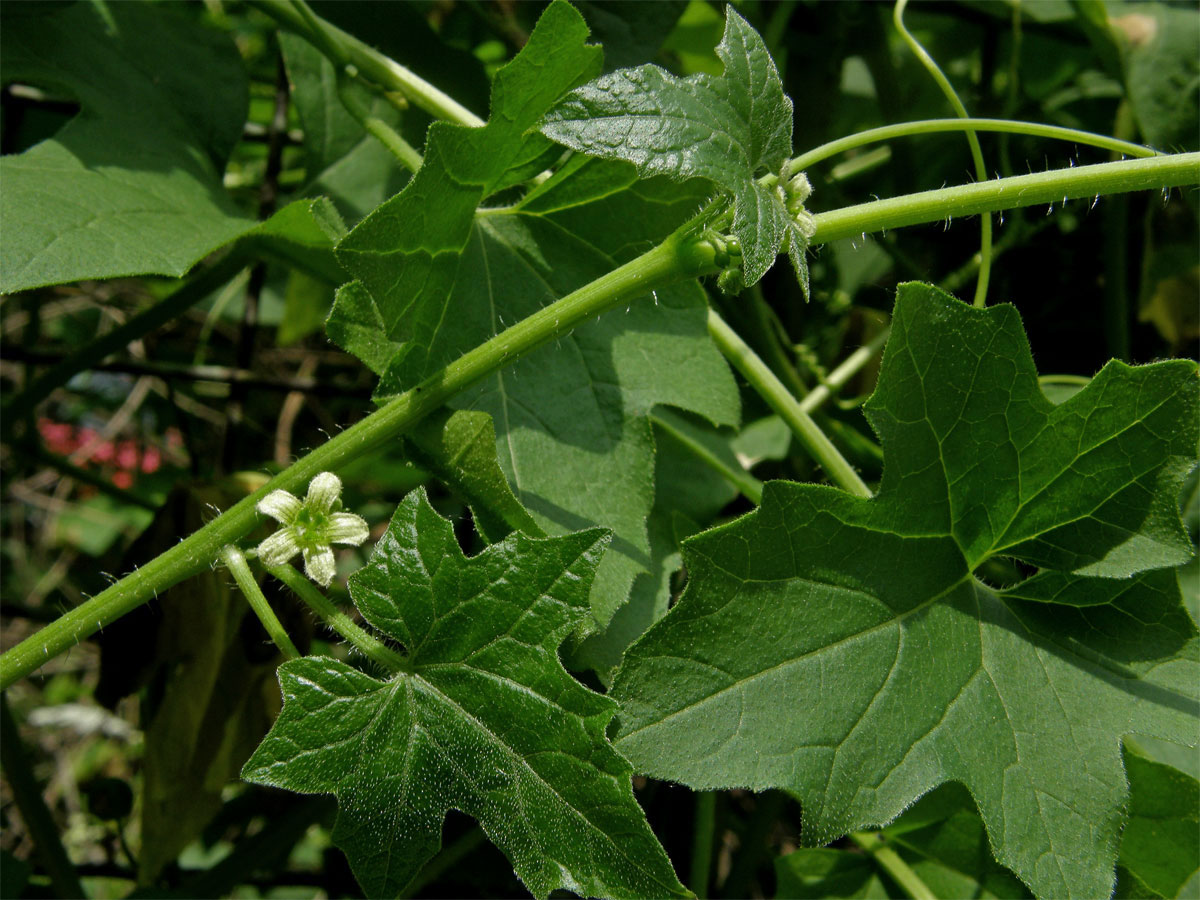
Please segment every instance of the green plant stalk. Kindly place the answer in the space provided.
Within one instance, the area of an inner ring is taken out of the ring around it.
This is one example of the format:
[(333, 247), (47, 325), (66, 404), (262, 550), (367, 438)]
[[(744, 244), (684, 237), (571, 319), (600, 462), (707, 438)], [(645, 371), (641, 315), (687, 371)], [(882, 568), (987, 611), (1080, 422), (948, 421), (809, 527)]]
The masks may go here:
[(787, 801), (787, 796), (783, 791), (770, 790), (756, 794), (754, 810), (739, 836), (740, 844), (729, 873), (722, 887), (721, 896), (727, 898), (745, 898), (753, 895), (752, 888), (758, 868), (769, 853), (768, 842), (769, 836), (779, 820)]
[(824, 379), (821, 384), (806, 394), (799, 403), (799, 408), (807, 414), (813, 414), (831, 398), (834, 392), (840, 389), (878, 353), (885, 344), (890, 333), (890, 327), (883, 330), (870, 341), (853, 352)]
[(849, 838), (878, 864), (912, 900), (937, 900), (936, 896), (905, 861), (890, 847), (886, 843), (883, 837), (878, 833), (856, 832), (850, 834)]
[(338, 96), (344, 108), (404, 166), (414, 174), (422, 166), (423, 158), (402, 136), (385, 121), (371, 114), (353, 93), (347, 81), (351, 78), (342, 68), (337, 75), (337, 88)]
[(60, 840), (58, 829), (42, 797), (5, 696), (0, 693), (0, 742), (3, 746), (3, 770), (15, 802), (57, 896), (62, 897), (86, 897), (75, 870)]
[(225, 545), (241, 540), (258, 522), (256, 503), (276, 488), (298, 493), (319, 472), (332, 471), (404, 432), (464, 389), (533, 350), (566, 335), (578, 325), (640, 295), (648, 295), (651, 290), (679, 280), (717, 272), (713, 247), (692, 235), (686, 225), (656, 247), (506, 329), (309, 453), (198, 531), (0, 656), (0, 687), (6, 687), (167, 588), (210, 567)]
[[(1102, 324), (1108, 352), (1112, 357), (1126, 361), (1131, 360), (1131, 341), (1130, 334), (1132, 323), (1130, 297), (1142, 294), (1146, 287), (1144, 283), (1131, 291), (1129, 198), (1123, 197), (1106, 204), (1101, 211), (1102, 253)], [(1130, 104), (1127, 98), (1120, 101), (1112, 128), (1116, 134), (1135, 134), (1137, 129)], [(1142, 247), (1143, 267), (1154, 257), (1149, 245)], [(1143, 241), (1148, 241), (1153, 232), (1147, 219), (1142, 230)], [(1153, 215), (1153, 204), (1146, 204), (1145, 215)]]
[(250, 570), (244, 555), (240, 550), (232, 545), (226, 545), (221, 552), (222, 559), (234, 578), (239, 588), (271, 638), (287, 660), (296, 659), (302, 656), (292, 641), (263, 594)]
[[(380, 52), (310, 12), (306, 15), (297, 4), (284, 0), (250, 0), (250, 4), (311, 43), (327, 57), (332, 51), (335, 55), (331, 60), (336, 67), (349, 62), (360, 74), (383, 89), (389, 100), (392, 92), (399, 93), (408, 101), (437, 118), (475, 127), (485, 125), (484, 121), (443, 92)], [(310, 23), (316, 23), (319, 31), (315, 33)]]
[(652, 415), (651, 419), (655, 426), (668, 433), (698, 459), (707, 466), (721, 476), (755, 505), (761, 504), (763, 485), (761, 481), (743, 469), (734, 469), (716, 456), (700, 443), (694, 440), (661, 418)]
[(888, 125), (867, 130), (820, 145), (792, 159), (788, 164), (788, 175), (792, 176), (836, 155), (859, 147), (903, 137), (959, 131), (1013, 133), (1062, 140), (1109, 150), (1137, 158), (1147, 158), (1163, 154), (1147, 147), (1119, 139), (1059, 126), (989, 118), (966, 118), (962, 119), (934, 119)]
[(292, 9), (300, 16), (307, 34), (314, 45), (334, 66), (339, 78), (344, 71), (347, 61), (345, 53), (333, 34), (324, 27), (325, 23), (318, 18), (306, 0), (290, 0)]
[(807, 413), (802, 410), (796, 400), (774, 373), (711, 307), (708, 316), (709, 332), (719, 349), (776, 413), (780, 415), (810, 455), (825, 471), (832, 481), (856, 496), (870, 498), (873, 494), (854, 469)]
[[(896, 0), (893, 13), (894, 23), (902, 38), (933, 78), (960, 118), (965, 120), (970, 118), (964, 105), (951, 84), (933, 58), (908, 30), (904, 24), (903, 16), (909, 0)], [(992, 252), (992, 225), (990, 215), (984, 214), (981, 218), (981, 244), (979, 256), (980, 261), (974, 303), (976, 307), (984, 307), (990, 275)], [(967, 129), (966, 133), (977, 179), (981, 181), (988, 179), (980, 145), (974, 129)]]
[(866, 203), (814, 215), (816, 227), (813, 243), (821, 243), (904, 226), (944, 221), (955, 216), (967, 216), (1034, 205), (1061, 203), (1071, 199), (1090, 198), (1108, 194), (1200, 184), (1200, 152), (1185, 153), (1072, 167), (934, 190)]
[(1053, 374), (1041, 375), (1038, 380), (1040, 385), (1055, 384), (1061, 384), (1085, 387), (1093, 380), (1089, 377), (1063, 373), (1061, 374)]
[(798, 395), (808, 392), (808, 386), (803, 381), (792, 360), (784, 349), (783, 342), (785, 332), (782, 324), (768, 305), (759, 282), (751, 287), (749, 291), (750, 296), (749, 313), (752, 321), (759, 333), (763, 347), (769, 362), (786, 383), (792, 393)]
[(285, 584), (311, 608), (318, 614), (325, 623), (365, 656), (392, 673), (411, 671), (411, 666), (404, 655), (392, 649), (357, 625), (348, 615), (341, 610), (297, 570), (289, 566), (266, 566), (266, 571)]
[(715, 811), (717, 791), (698, 791), (695, 798), (695, 810), (693, 826), (693, 841), (688, 886), (699, 900), (704, 900), (708, 895), (715, 826)]
[[(566, 334), (583, 321), (604, 312), (627, 299), (672, 281), (716, 272), (713, 247), (687, 238), (687, 225), (656, 247), (498, 334), (301, 459), (213, 521), (141, 568), (0, 655), (0, 689), (6, 688), (44, 663), (174, 584), (209, 567), (225, 544), (236, 542), (257, 524), (256, 502), (275, 488), (297, 492), (318, 472), (334, 470), (409, 428), (458, 392), (541, 345)], [(942, 221), (949, 215), (966, 215), (1095, 195), (1200, 183), (1200, 152), (1075, 167), (892, 198), (816, 215), (816, 243), (907, 225)]]

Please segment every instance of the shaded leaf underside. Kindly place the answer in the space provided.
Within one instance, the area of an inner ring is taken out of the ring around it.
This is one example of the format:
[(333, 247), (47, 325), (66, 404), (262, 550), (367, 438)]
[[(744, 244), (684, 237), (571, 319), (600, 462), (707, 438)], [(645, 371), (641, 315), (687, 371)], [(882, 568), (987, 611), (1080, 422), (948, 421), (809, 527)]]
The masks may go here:
[(5, 293), (84, 279), (139, 275), (182, 276), (199, 259), (256, 225), (239, 211), (221, 184), (221, 170), (246, 118), (247, 88), (245, 70), (230, 39), (177, 16), (130, 3), (103, 9), (87, 4), (73, 4), (5, 17), (2, 53), (4, 83), (21, 82), (77, 99), (82, 111), (54, 136), (1, 161), (0, 226), (5, 236), (0, 253), (0, 290)]
[[(371, 215), (338, 246), (339, 259), (361, 280), (341, 290), (328, 326), (329, 335), (380, 372), (379, 397), (400, 392), (526, 316), (613, 269), (620, 256), (649, 249), (698, 208), (704, 196), (692, 185), (637, 181), (632, 166), (598, 162), (570, 165), (512, 209), (475, 211), (483, 199), (550, 144), (530, 129), (558, 96), (598, 68), (598, 52), (585, 44), (586, 28), (570, 6), (550, 6), (524, 49), (497, 77), (489, 125), (480, 130), (442, 124), (432, 127), (423, 166), (406, 190)], [(653, 568), (646, 523), (654, 499), (654, 454), (648, 414), (655, 404), (670, 404), (698, 412), (718, 424), (735, 424), (739, 415), (736, 385), (706, 333), (703, 295), (695, 284), (683, 284), (640, 299), (527, 356), (456, 399), (455, 406), (488, 412), (495, 422), (497, 456), (517, 498), (548, 533), (562, 533), (598, 524), (614, 530), (613, 548), (602, 563), (593, 593), (593, 616), (584, 631), (604, 625), (628, 597), (633, 579)], [(530, 97), (519, 92), (528, 82), (537, 86)]]

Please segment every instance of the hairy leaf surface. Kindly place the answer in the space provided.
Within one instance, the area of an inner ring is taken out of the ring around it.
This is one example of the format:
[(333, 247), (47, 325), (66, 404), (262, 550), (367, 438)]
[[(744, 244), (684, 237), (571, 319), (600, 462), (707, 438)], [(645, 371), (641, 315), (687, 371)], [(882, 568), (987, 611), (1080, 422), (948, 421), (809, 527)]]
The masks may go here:
[(0, 160), (0, 197), (0, 292), (9, 292), (78, 280), (144, 274), (182, 276), (196, 261), (256, 224), (237, 209), (220, 182), (225, 162), (246, 121), (247, 75), (230, 39), (163, 10), (136, 4), (70, 4), (6, 10), (0, 55), (3, 83), (22, 82), (79, 101), (80, 113), (51, 138)]
[[(586, 25), (570, 6), (555, 3), (547, 9), (522, 53), (497, 75), (490, 122), (483, 130), (450, 125), (433, 125), (422, 168), (407, 188), (361, 223), (338, 247), (339, 259), (360, 279), (340, 291), (327, 328), (330, 336), (381, 374), (378, 396), (399, 393), (514, 323), (616, 267), (617, 263), (653, 246), (699, 208), (704, 195), (697, 182), (639, 181), (632, 165), (584, 159), (569, 164), (511, 208), (475, 211), (484, 196), (516, 178), (513, 160), (534, 159), (549, 143), (531, 129), (557, 97), (599, 68), (598, 50), (586, 45)], [(497, 454), (515, 495), (547, 533), (563, 533), (598, 523), (615, 531), (613, 547), (601, 565), (593, 592), (593, 617), (584, 631), (605, 624), (625, 601), (636, 578), (656, 567), (645, 523), (654, 499), (654, 448), (648, 416), (655, 404), (679, 405), (720, 424), (735, 424), (739, 415), (736, 385), (706, 333), (704, 297), (695, 284), (682, 284), (641, 299), (520, 360), (454, 400), (456, 406), (490, 413), (495, 424)]]
[(549, 112), (541, 131), (557, 142), (590, 155), (633, 162), (642, 176), (665, 175), (678, 179), (704, 177), (732, 196), (734, 204), (733, 233), (743, 249), (745, 283), (754, 285), (771, 266), (784, 243), (799, 269), (803, 262), (804, 240), (777, 190), (759, 184), (755, 177), (764, 171), (777, 172), (791, 153), (792, 103), (784, 93), (777, 70), (759, 34), (731, 7), (727, 7), (725, 33), (716, 51), (726, 68), (722, 77), (702, 73), (681, 79), (652, 64), (611, 72), (573, 91)]
[(614, 752), (604, 733), (616, 704), (574, 681), (557, 660), (557, 645), (588, 613), (588, 589), (609, 537), (599, 529), (539, 541), (516, 532), (472, 559), (464, 558), (449, 523), (435, 513), (420, 490), (403, 501), (367, 565), (349, 580), (352, 597), (368, 623), (406, 648), (411, 669), (383, 681), (332, 659), (312, 657), (288, 662), (279, 669), (285, 704), (276, 724), (242, 772), (245, 779), (305, 793), (333, 792), (340, 802), (334, 838), (369, 896), (396, 896), (438, 849), (442, 821), (448, 809), (458, 809), (478, 819), (488, 837), (508, 855), (517, 873), (536, 897), (562, 887), (584, 896), (643, 897), (677, 896), (685, 894), (633, 796), (629, 764)]
[[(928, 789), (954, 779), (969, 787), (997, 856), (1040, 896), (1102, 896), (1110, 894), (1127, 789), (1120, 753), (1121, 736), (1134, 732), (1195, 745), (1200, 677), (1195, 627), (1182, 604), (1172, 563), (1190, 552), (1176, 511), (1169, 516), (1198, 440), (1196, 366), (1183, 360), (1136, 368), (1110, 362), (1080, 393), (1056, 408), (1041, 395), (1027, 341), (1011, 306), (977, 311), (926, 285), (904, 285), (897, 299), (894, 328), (868, 414), (886, 449), (884, 481), (878, 497), (863, 501), (831, 488), (775, 482), (767, 486), (761, 510), (684, 545), (691, 583), (681, 602), (628, 651), (612, 692), (623, 706), (617, 746), (643, 772), (705, 789), (786, 787), (802, 797), (807, 842), (822, 844), (851, 829), (888, 822)], [(1024, 585), (1000, 592), (974, 577), (975, 567), (995, 555), (1018, 557), (1043, 569)]]

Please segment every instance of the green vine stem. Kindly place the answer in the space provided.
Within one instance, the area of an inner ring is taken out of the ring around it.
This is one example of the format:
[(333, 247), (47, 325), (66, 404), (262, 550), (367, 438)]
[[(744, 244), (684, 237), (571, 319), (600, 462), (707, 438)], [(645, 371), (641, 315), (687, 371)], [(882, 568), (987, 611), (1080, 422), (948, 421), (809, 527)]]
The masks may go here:
[[(567, 334), (577, 325), (639, 295), (676, 280), (715, 273), (714, 248), (690, 235), (688, 224), (654, 248), (503, 331), (308, 454), (213, 521), (134, 572), (0, 655), (0, 690), (169, 587), (210, 567), (224, 545), (238, 541), (257, 524), (256, 502), (274, 489), (297, 491), (319, 472), (336, 470), (416, 424), (463, 389), (544, 344)], [(1136, 190), (1165, 188), (1200, 183), (1200, 152), (1068, 168), (897, 197), (815, 215), (817, 243), (889, 228), (940, 221), (948, 217)]]
[(722, 318), (710, 308), (708, 316), (709, 332), (720, 350), (776, 413), (781, 416), (813, 459), (821, 466), (833, 481), (847, 491), (860, 497), (869, 498), (874, 495), (857, 473), (808, 414), (801, 409), (799, 404), (775, 374)]
[(407, 898), (417, 896), (425, 886), (434, 882), (447, 871), (459, 864), (486, 841), (486, 836), (480, 827), (475, 827), (443, 849), (427, 863), (423, 869), (399, 893), (399, 898)]
[(319, 616), (331, 628), (366, 657), (393, 674), (411, 670), (409, 663), (404, 655), (392, 649), (357, 625), (347, 614), (343, 612), (300, 572), (290, 566), (268, 566), (265, 570), (285, 584)]
[(989, 118), (968, 118), (964, 119), (934, 119), (894, 124), (870, 129), (820, 145), (792, 159), (787, 166), (789, 177), (841, 153), (867, 145), (889, 141), (896, 138), (959, 131), (1013, 133), (1061, 140), (1108, 150), (1136, 158), (1144, 158), (1163, 155), (1150, 148), (1118, 139), (1066, 127), (1027, 122)]
[(384, 120), (372, 114), (370, 110), (354, 92), (355, 85), (351, 75), (342, 67), (337, 74), (337, 91), (338, 97), (344, 108), (406, 168), (413, 174), (421, 167), (423, 160), (421, 154)]
[(239, 588), (271, 638), (287, 660), (296, 659), (302, 655), (297, 649), (263, 594), (250, 570), (243, 552), (232, 545), (226, 545), (221, 552), (222, 559), (234, 578)]
[[(896, 28), (910, 49), (934, 79), (960, 119), (966, 120), (970, 118), (964, 105), (948, 79), (932, 57), (908, 30), (902, 19), (909, 0), (896, 0), (893, 11), (893, 20)], [(980, 261), (974, 303), (976, 307), (984, 307), (989, 280), (992, 255), (992, 225), (990, 215), (984, 213), (981, 217), (981, 243), (979, 257)], [(982, 155), (982, 150), (974, 129), (969, 129), (965, 132), (968, 141), (977, 179), (981, 181), (988, 179)]]
[(652, 414), (650, 418), (654, 425), (670, 435), (700, 461), (722, 477), (756, 506), (761, 503), (763, 484), (759, 479), (743, 469), (732, 467), (718, 457), (706, 447), (681, 431), (663, 417)]
[(856, 205), (813, 215), (817, 227), (812, 242), (821, 243), (904, 226), (944, 221), (955, 216), (967, 216), (1034, 205), (1064, 203), (1068, 200), (1152, 189), (1165, 189), (1200, 183), (1200, 152), (1186, 153), (1071, 167), (928, 191)]
[(690, 225), (680, 229), (656, 247), (504, 330), (308, 454), (198, 531), (0, 656), (0, 687), (6, 687), (167, 588), (210, 567), (225, 545), (242, 539), (259, 521), (255, 507), (258, 501), (277, 488), (297, 493), (317, 473), (336, 470), (408, 429), (469, 386), (532, 351), (569, 333), (578, 325), (655, 288), (679, 280), (717, 272), (713, 247), (689, 233)]
[(855, 832), (848, 836), (858, 847), (871, 856), (874, 860), (897, 884), (913, 900), (938, 900), (933, 892), (916, 873), (886, 842), (881, 834), (866, 832)]
[(715, 812), (717, 791), (698, 791), (695, 795), (695, 809), (693, 827), (693, 841), (688, 886), (699, 900), (705, 900), (708, 894), (715, 827)]
[(288, 0), (250, 0), (251, 5), (268, 15), (284, 27), (306, 39), (325, 55), (335, 54), (331, 59), (335, 66), (345, 63), (352, 64), (359, 73), (382, 88), (395, 105), (392, 94), (399, 93), (403, 98), (437, 118), (475, 127), (485, 125), (484, 121), (449, 96), (390, 58), (312, 13), (301, 9), (299, 3)]

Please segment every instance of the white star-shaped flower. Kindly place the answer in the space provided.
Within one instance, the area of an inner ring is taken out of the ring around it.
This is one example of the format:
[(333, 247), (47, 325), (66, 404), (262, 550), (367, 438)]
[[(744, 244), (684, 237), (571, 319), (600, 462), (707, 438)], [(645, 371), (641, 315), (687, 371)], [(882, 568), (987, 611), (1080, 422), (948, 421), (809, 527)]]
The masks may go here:
[(275, 490), (256, 504), (258, 511), (277, 520), (283, 526), (257, 546), (258, 556), (266, 566), (284, 565), (298, 553), (303, 554), (306, 575), (324, 588), (331, 584), (335, 571), (335, 560), (331, 544), (361, 545), (369, 535), (368, 523), (360, 516), (342, 511), (340, 497), (342, 486), (340, 479), (331, 472), (323, 472), (312, 478), (303, 502), (285, 490)]

